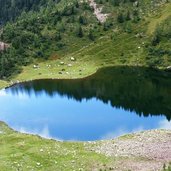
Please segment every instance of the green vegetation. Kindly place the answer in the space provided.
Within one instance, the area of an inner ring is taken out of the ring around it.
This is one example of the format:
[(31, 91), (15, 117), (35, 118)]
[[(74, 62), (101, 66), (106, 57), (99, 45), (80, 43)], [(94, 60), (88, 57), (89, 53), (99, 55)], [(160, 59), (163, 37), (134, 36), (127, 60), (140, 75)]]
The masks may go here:
[(0, 4), (1, 8), (0, 13), (0, 24), (2, 24), (8, 21), (15, 21), (16, 18), (24, 11), (28, 12), (28, 11), (32, 10), (34, 11), (38, 11), (40, 7), (40, 6), (44, 6), (46, 4), (47, 6), (46, 0), (22, 0), (24, 1), (18, 0), (7, 0), (3, 1), (5, 0), (0, 0)]
[(171, 16), (170, 16), (159, 25), (157, 27), (154, 33), (151, 41), (150, 46), (147, 47), (148, 51), (148, 55), (146, 58), (147, 62), (150, 66), (154, 66), (158, 65), (163, 66), (167, 66), (171, 61), (171, 26)]
[[(150, 141), (151, 146), (147, 147), (147, 150), (151, 148), (155, 147), (156, 151), (158, 147), (158, 143), (165, 143), (167, 141), (169, 145), (169, 138), (170, 132), (162, 130), (146, 131), (146, 134), (143, 132), (136, 134), (132, 134), (121, 137), (114, 140), (107, 141), (89, 142), (66, 142), (58, 141), (47, 139), (42, 138), (38, 136), (19, 133), (11, 129), (4, 123), (0, 121), (0, 145), (1, 149), (0, 158), (1, 159), (0, 166), (1, 171), (18, 170), (22, 170), (26, 171), (35, 170), (47, 171), (56, 170), (66, 171), (73, 170), (77, 171), (92, 170), (104, 171), (115, 170), (135, 170), (139, 169), (143, 167), (149, 170), (156, 167), (156, 171), (162, 169), (162, 163), (166, 163), (167, 159), (159, 164), (160, 154), (157, 156), (156, 160), (152, 160), (147, 157), (140, 157), (134, 149), (131, 153), (129, 151), (124, 151), (129, 154), (125, 157), (122, 149), (115, 151), (118, 155), (106, 156), (103, 150), (103, 146), (107, 147), (106, 151), (110, 151), (111, 147), (114, 146), (113, 148), (117, 148), (120, 143), (123, 147), (123, 140), (129, 147), (137, 149), (137, 144), (140, 143), (140, 147), (142, 148), (142, 142), (139, 141), (141, 137), (147, 138), (147, 141)], [(155, 136), (159, 137), (160, 135), (162, 142), (155, 142)], [(167, 164), (163, 166), (164, 171), (169, 171), (170, 167), (166, 168)], [(101, 150), (98, 152), (95, 151), (100, 148)], [(135, 152), (135, 156), (131, 154)], [(163, 140), (163, 135), (166, 139)], [(115, 142), (117, 145), (115, 147)], [(151, 137), (149, 140), (149, 136)], [(134, 144), (133, 142), (137, 142)]]
[[(156, 67), (164, 69), (171, 65), (171, 4), (169, 0), (164, 1), (158, 0), (154, 1), (148, 0), (95, 0), (99, 7), (103, 7), (102, 12), (108, 14), (108, 19), (103, 23), (99, 22), (93, 12), (94, 12), (87, 1), (74, 0), (0, 0), (0, 42), (8, 43), (10, 47), (0, 52), (0, 89), (16, 82), (21, 81), (44, 78), (81, 78), (89, 75), (97, 71), (97, 69), (107, 66), (116, 66), (120, 65)], [(118, 160), (117, 156), (112, 158), (90, 151), (85, 148), (84, 143), (64, 142), (43, 139), (37, 136), (21, 134), (10, 129), (5, 123), (0, 123), (0, 144), (1, 148), (0, 161), (0, 167), (2, 171), (11, 170), (30, 170), (35, 168), (38, 170), (69, 170), (72, 168), (76, 170), (92, 170), (95, 168), (101, 170), (111, 170), (110, 164)], [(75, 61), (71, 61), (71, 57), (75, 57)], [(171, 171), (169, 167), (164, 170)], [(37, 68), (32, 67), (36, 64)]]
[[(92, 9), (87, 1), (66, 0), (58, 1), (59, 2), (54, 1), (38, 0), (31, 3), (33, 1), (24, 1), (20, 4), (21, 0), (14, 0), (15, 3), (10, 4), (10, 1), (5, 2), (1, 2), (3, 10), (1, 13), (1, 19), (3, 29), (0, 34), (1, 34), (0, 40), (10, 44), (10, 48), (0, 53), (0, 78), (6, 79), (19, 74), (20, 72), (25, 73), (22, 66), (28, 66), (35, 63), (49, 63), (49, 59), (58, 61), (61, 60), (66, 60), (71, 56), (78, 58), (78, 64), (87, 63), (93, 63), (94, 67), (93, 71), (96, 71), (97, 68), (109, 65), (140, 65), (165, 68), (171, 64), (170, 41), (170, 12), (171, 7), (170, 2), (166, 2), (156, 1), (152, 4), (150, 0), (142, 1), (136, 1), (132, 0), (124, 1), (118, 1), (114, 0), (106, 1), (105, 0), (97, 1), (98, 5), (103, 7), (103, 13), (109, 13), (108, 20), (104, 23), (100, 23), (94, 14)], [(10, 11), (7, 16), (6, 14), (8, 10)], [(160, 22), (155, 21), (160, 18)], [(31, 72), (29, 78), (32, 78)], [(40, 75), (44, 75), (43, 71)]]
[(98, 168), (98, 169), (102, 168), (108, 169), (108, 166), (112, 160), (110, 158), (100, 154), (87, 150), (86, 149), (83, 143), (69, 142), (63, 142), (52, 140), (44, 139), (40, 137), (32, 135), (28, 135), (19, 133), (11, 129), (4, 123), (0, 122), (0, 145), (1, 149), (0, 160), (1, 158), (0, 167), (0, 171), (17, 170), (22, 170), (26, 171), (35, 170), (43, 170), (47, 171), (56, 170), (66, 170), (64, 171), (71, 170), (93, 170), (93, 168)]
[(164, 164), (163, 169), (163, 171), (171, 171), (171, 162), (168, 167)]
[[(79, 42), (80, 41), (85, 43), (80, 45), (88, 44), (91, 41), (88, 37), (90, 27), (94, 27), (94, 24), (98, 24), (96, 20), (95, 16), (90, 15), (91, 9), (87, 3), (79, 3), (74, 1), (67, 5), (62, 3), (56, 3), (55, 1), (51, 1), (52, 5), (48, 3), (46, 7), (42, 7), (41, 11), (35, 12), (36, 11), (23, 12), (15, 23), (7, 23), (4, 27), (1, 36), (2, 41), (6, 42), (10, 44), (10, 48), (1, 53), (1, 72), (0, 77), (7, 77), (11, 75), (15, 71), (16, 75), (21, 70), (20, 66), (25, 66), (31, 63), (35, 60), (45, 60), (54, 56), (59, 57), (68, 51), (74, 50)], [(82, 13), (84, 10), (84, 17), (82, 17)], [(84, 36), (84, 41), (80, 40)], [(76, 42), (76, 45), (73, 43)], [(86, 23), (89, 22), (89, 24)]]

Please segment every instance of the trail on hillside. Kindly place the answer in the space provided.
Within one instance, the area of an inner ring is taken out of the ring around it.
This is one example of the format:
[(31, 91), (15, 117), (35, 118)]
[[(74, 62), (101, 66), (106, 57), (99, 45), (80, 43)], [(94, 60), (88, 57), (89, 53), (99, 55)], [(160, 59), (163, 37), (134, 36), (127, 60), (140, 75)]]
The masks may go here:
[(89, 0), (90, 4), (90, 8), (91, 6), (94, 10), (94, 13), (96, 17), (99, 21), (99, 22), (104, 23), (106, 20), (109, 14), (103, 14), (102, 11), (103, 7), (97, 7), (97, 5), (95, 1), (93, 0)]

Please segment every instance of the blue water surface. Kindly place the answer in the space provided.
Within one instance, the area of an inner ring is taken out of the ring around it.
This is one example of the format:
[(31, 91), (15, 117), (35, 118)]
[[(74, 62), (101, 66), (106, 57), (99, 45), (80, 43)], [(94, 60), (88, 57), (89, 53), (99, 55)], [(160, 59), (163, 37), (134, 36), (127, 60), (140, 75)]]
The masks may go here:
[[(95, 90), (96, 94), (91, 97), (86, 98), (82, 96), (81, 100), (79, 100), (74, 96), (65, 91), (61, 92), (59, 88), (51, 90), (53, 95), (39, 85), (40, 89), (36, 89), (31, 83), (26, 83), (20, 86), (16, 86), (4, 90), (0, 90), (0, 103), (1, 107), (0, 114), (0, 120), (6, 123), (15, 130), (26, 133), (37, 134), (43, 137), (56, 139), (60, 140), (83, 141), (99, 140), (104, 139), (110, 139), (125, 134), (145, 130), (162, 128), (171, 129), (171, 123), (163, 113), (156, 115), (151, 114), (147, 116), (137, 114), (131, 107), (129, 108), (122, 105), (122, 100), (120, 106), (111, 105), (110, 97), (105, 103), (97, 94), (98, 87), (97, 89), (91, 84), (91, 89)], [(59, 81), (50, 85), (59, 85)], [(65, 90), (65, 85), (62, 84), (62, 88)], [(41, 80), (46, 83), (47, 80)], [(28, 91), (28, 87), (32, 88)], [(80, 92), (84, 90), (80, 88)], [(123, 98), (124, 103), (126, 98)], [(83, 92), (87, 95), (89, 93)], [(74, 94), (73, 90), (71, 94)]]

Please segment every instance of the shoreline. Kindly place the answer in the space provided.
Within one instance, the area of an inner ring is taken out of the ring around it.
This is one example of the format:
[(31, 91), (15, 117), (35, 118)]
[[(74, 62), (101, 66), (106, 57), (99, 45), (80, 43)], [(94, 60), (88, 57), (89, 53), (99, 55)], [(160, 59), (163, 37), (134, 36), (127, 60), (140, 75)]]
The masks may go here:
[(147, 132), (156, 132), (160, 131), (169, 132), (171, 133), (171, 129), (161, 129), (163, 128), (156, 129), (142, 130), (135, 132), (126, 133), (122, 135), (120, 135), (110, 139), (106, 139), (94, 140), (78, 141), (80, 140), (77, 141), (71, 140), (54, 139), (56, 138), (50, 137), (51, 138), (44, 137), (38, 134), (29, 133), (25, 132), (21, 132), (14, 129), (9, 126), (6, 122), (2, 121), (0, 121), (0, 126), (3, 125), (4, 125), (14, 132), (25, 135), (30, 135), (40, 137), (42, 139), (46, 140), (50, 140), (59, 142), (70, 143), (87, 143), (89, 144), (94, 143), (98, 143), (111, 141), (119, 139), (123, 139), (126, 138), (126, 139), (133, 136), (137, 134), (143, 134)]
[[(57, 76), (52, 77), (46, 76), (41, 77), (42, 75), (41, 76), (37, 78), (38, 77), (31, 79), (25, 79), (21, 80), (17, 77), (14, 77), (14, 80), (11, 79), (10, 81), (0, 80), (0, 86), (0, 90), (9, 88), (16, 85), (17, 84), (24, 83), (32, 81), (41, 80), (70, 80), (85, 79), (95, 74), (100, 70), (105, 68), (125, 66), (126, 67), (137, 67), (137, 66), (131, 65), (107, 65), (105, 66), (101, 66), (94, 68), (93, 67), (93, 72), (89, 73), (85, 73), (84, 75), (80, 75), (75, 77), (67, 76), (61, 77), (59, 76), (55, 77)], [(170, 72), (163, 68), (150, 68), (154, 70), (161, 71)], [(143, 66), (139, 66), (138, 67), (142, 68), (141, 67), (147, 68), (151, 69), (149, 68), (151, 67), (145, 66), (141, 65)], [(2, 81), (3, 83), (1, 83)], [(21, 74), (22, 76), (22, 73)], [(1, 85), (2, 84), (2, 87)]]
[[(118, 171), (120, 170), (124, 171), (129, 170), (135, 171), (140, 170), (140, 171), (153, 170), (162, 170), (164, 165), (168, 166), (171, 161), (171, 145), (170, 141), (171, 137), (171, 130), (159, 129), (143, 131), (135, 133), (127, 134), (118, 137), (110, 140), (88, 141), (61, 141), (50, 139), (43, 138), (37, 135), (33, 135), (25, 133), (21, 133), (12, 129), (5, 122), (0, 122), (0, 140), (3, 140), (0, 145), (7, 150), (1, 152), (1, 157), (4, 157), (4, 161), (9, 160), (14, 167), (16, 162), (21, 165), (21, 162), (25, 164), (20, 167), (30, 166), (35, 170), (45, 169), (58, 170), (70, 170), (71, 168), (74, 170), (99, 170), (97, 169)], [(28, 158), (28, 160), (20, 159), (20, 160), (16, 158), (12, 159), (6, 152), (8, 149), (11, 153), (13, 150), (15, 146), (15, 154), (22, 154)], [(26, 168), (22, 170), (30, 170)], [(45, 165), (49, 163), (52, 165)], [(29, 152), (31, 149), (31, 153)], [(36, 158), (34, 157), (36, 154)]]

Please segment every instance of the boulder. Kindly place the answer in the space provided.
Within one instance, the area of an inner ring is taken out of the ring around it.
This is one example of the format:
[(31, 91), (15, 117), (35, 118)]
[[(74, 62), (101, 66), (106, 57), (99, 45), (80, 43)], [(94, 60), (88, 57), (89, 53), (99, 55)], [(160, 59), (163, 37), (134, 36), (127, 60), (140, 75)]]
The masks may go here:
[(10, 47), (9, 44), (3, 43), (5, 42), (0, 42), (0, 51), (3, 51)]
[(71, 61), (75, 61), (76, 59), (73, 57), (70, 58)]
[(64, 65), (64, 61), (63, 63), (61, 60), (60, 65)]
[(35, 64), (34, 66), (33, 64), (33, 68), (36, 69), (39, 67), (39, 66)]
[(171, 66), (168, 66), (166, 69), (166, 71), (171, 71)]
[(138, 7), (139, 6), (139, 2), (137, 1), (136, 0), (133, 4), (134, 7)]

